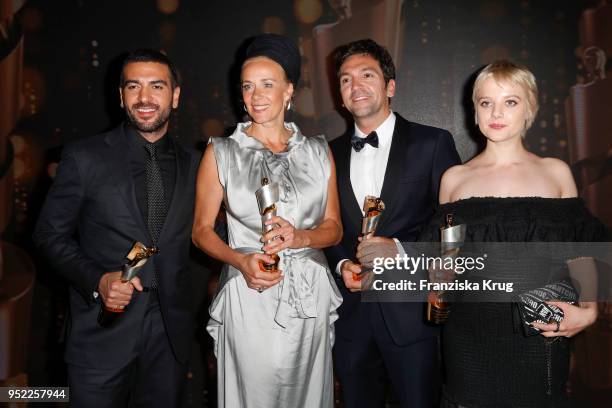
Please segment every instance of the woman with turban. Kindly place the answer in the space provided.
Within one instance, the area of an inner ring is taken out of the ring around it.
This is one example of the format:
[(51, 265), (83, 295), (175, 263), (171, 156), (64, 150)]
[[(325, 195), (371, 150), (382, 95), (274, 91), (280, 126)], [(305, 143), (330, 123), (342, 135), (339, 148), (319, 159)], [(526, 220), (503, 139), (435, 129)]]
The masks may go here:
[[(331, 407), (333, 403), (333, 381), (331, 351), (333, 340), (333, 325), (341, 299), (321, 249), (338, 243), (342, 235), (334, 164), (324, 136), (305, 137), (295, 124), (284, 122), (285, 111), (290, 109), (291, 99), (300, 75), (300, 54), (294, 43), (284, 36), (265, 34), (255, 38), (248, 48), (241, 70), (241, 89), (244, 106), (252, 121), (238, 124), (233, 134), (227, 138), (212, 138), (201, 163), (198, 178), (193, 241), (200, 249), (226, 264), (221, 276), (219, 290), (210, 307), (210, 319), (207, 329), (214, 340), (218, 366), (218, 407)], [(279, 186), (279, 200), (276, 204), (277, 215), (267, 222), (274, 229), (262, 235), (262, 222), (255, 193), (262, 185), (264, 179)], [(227, 211), (228, 246), (214, 233), (214, 222), (222, 201)], [(280, 257), (278, 271), (267, 271), (259, 265), (273, 264), (275, 253)]]

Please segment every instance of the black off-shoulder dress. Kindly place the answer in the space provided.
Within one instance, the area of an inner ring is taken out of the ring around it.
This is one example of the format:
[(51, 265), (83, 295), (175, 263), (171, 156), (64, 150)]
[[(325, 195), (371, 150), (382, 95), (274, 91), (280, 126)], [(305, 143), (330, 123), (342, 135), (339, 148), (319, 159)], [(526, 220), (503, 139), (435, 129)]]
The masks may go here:
[[(563, 406), (566, 400), (565, 387), (569, 369), (569, 340), (563, 337), (551, 341), (539, 335), (527, 337), (517, 325), (517, 316), (510, 301), (497, 302), (454, 302), (448, 322), (444, 325), (442, 340), (445, 381), (443, 406), (488, 407), (536, 407)], [(486, 197), (466, 199), (442, 205), (421, 235), (420, 241), (439, 241), (439, 227), (443, 224), (447, 214), (452, 214), (456, 223), (467, 224), (466, 242), (588, 242), (606, 240), (607, 230), (586, 208), (581, 198), (553, 199), (532, 197), (522, 198), (502, 198)], [(510, 255), (504, 262), (511, 267), (516, 281), (529, 285), (532, 277), (536, 276), (546, 284), (546, 280), (554, 280), (553, 276), (534, 272), (546, 269), (546, 265), (525, 265), (526, 260), (514, 259)]]

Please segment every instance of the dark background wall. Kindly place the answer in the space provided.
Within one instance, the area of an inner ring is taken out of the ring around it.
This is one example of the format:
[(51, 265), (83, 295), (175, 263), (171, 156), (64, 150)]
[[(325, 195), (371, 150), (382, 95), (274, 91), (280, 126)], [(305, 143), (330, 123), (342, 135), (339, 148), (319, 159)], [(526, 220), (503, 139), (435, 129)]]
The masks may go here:
[[(470, 82), (478, 68), (502, 56), (526, 65), (535, 73), (540, 89), (541, 111), (526, 138), (527, 147), (539, 154), (571, 161), (572, 130), (566, 119), (565, 102), (573, 86), (591, 81), (581, 59), (586, 46), (580, 35), (580, 20), (586, 10), (605, 5), (606, 1), (590, 0), (559, 1), (549, 0), (251, 0), (145, 0), (119, 1), (67, 0), (59, 1), (29, 0), (16, 17), (23, 34), (23, 76), (23, 96), (19, 105), (20, 119), (10, 136), (15, 153), (13, 172), (15, 183), (11, 199), (15, 203), (12, 220), (3, 237), (22, 246), (37, 260), (28, 238), (54, 171), (61, 146), (70, 141), (102, 131), (122, 121), (117, 89), (119, 56), (126, 51), (144, 46), (163, 50), (178, 65), (183, 81), (180, 106), (171, 119), (171, 134), (182, 143), (201, 147), (208, 137), (222, 135), (242, 117), (241, 104), (237, 98), (237, 59), (246, 38), (265, 31), (290, 35), (299, 43), (303, 58), (302, 79), (295, 100), (296, 110), (292, 117), (307, 134), (325, 133), (330, 140), (342, 132), (346, 125), (330, 97), (334, 89), (326, 75), (325, 50), (346, 41), (372, 37), (389, 47), (396, 60), (398, 90), (391, 107), (409, 119), (451, 130), (463, 160), (473, 157), (482, 141), (473, 124)], [(64, 285), (39, 260), (37, 282), (34, 290), (29, 369), (30, 382), (38, 385), (62, 383), (61, 336), (65, 312)], [(599, 382), (593, 383), (586, 374), (576, 380), (576, 392), (596, 394), (612, 387), (609, 363), (598, 369)], [(201, 293), (200, 324), (205, 323), (206, 272), (214, 268), (205, 260), (199, 260), (195, 269), (203, 272), (195, 288)], [(595, 345), (603, 345), (604, 361), (612, 361), (609, 327)], [(195, 340), (203, 353), (197, 357), (206, 362), (206, 339)], [(205, 363), (201, 363), (195, 374), (205, 377)], [(609, 148), (609, 133), (599, 136)], [(612, 100), (603, 101), (612, 114)], [(202, 399), (197, 395), (191, 399), (198, 406)]]

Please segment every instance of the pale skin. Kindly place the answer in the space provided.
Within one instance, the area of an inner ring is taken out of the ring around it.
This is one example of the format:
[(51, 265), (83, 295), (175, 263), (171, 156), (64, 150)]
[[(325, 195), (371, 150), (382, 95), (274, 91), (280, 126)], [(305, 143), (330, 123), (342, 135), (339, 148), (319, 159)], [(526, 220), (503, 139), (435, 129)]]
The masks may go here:
[[(288, 220), (277, 216), (267, 222), (276, 226), (273, 230), (262, 236), (261, 241), (265, 242), (276, 237), (274, 241), (262, 247), (264, 253), (254, 253), (244, 254), (234, 250), (218, 237), (214, 230), (214, 224), (223, 199), (223, 189), (219, 181), (218, 172), (212, 144), (205, 151), (199, 170), (197, 179), (195, 217), (192, 233), (192, 240), (197, 247), (211, 256), (238, 269), (242, 274), (249, 288), (265, 290), (279, 283), (283, 278), (283, 271), (273, 272), (262, 272), (259, 267), (259, 260), (270, 264), (272, 260), (270, 255), (288, 248), (324, 248), (338, 243), (342, 235), (334, 162), (330, 152), (331, 172), (327, 188), (328, 197), (323, 222), (315, 228), (309, 230), (297, 229)], [(285, 150), (291, 133), (284, 125), (284, 112), (293, 92), (293, 85), (288, 82), (282, 67), (275, 62), (265, 57), (258, 57), (247, 60), (243, 65), (241, 73), (242, 95), (247, 110), (252, 119), (252, 124), (246, 131), (247, 135), (256, 139), (271, 151), (277, 153)]]
[[(487, 140), (485, 150), (467, 163), (451, 167), (442, 176), (439, 198), (441, 204), (474, 197), (522, 197), (571, 198), (577, 196), (577, 189), (569, 167), (563, 161), (552, 158), (542, 158), (526, 150), (523, 144), (522, 137), (525, 131), (525, 124), (530, 115), (527, 90), (520, 85), (509, 82), (499, 82), (489, 76), (476, 92), (476, 119), (479, 128)], [(548, 302), (558, 306), (564, 311), (565, 316), (556, 332), (557, 324), (533, 324), (542, 331), (541, 335), (548, 337), (563, 336), (570, 337), (583, 330), (597, 319), (597, 306), (595, 302), (579, 302), (579, 307), (561, 302)], [(593, 268), (592, 259), (569, 261), (568, 266), (571, 275)]]
[[(352, 115), (358, 127), (365, 135), (376, 129), (384, 122), (391, 112), (389, 99), (395, 95), (395, 80), (391, 79), (386, 84), (382, 69), (378, 61), (368, 54), (356, 54), (347, 58), (341, 66), (338, 74), (339, 78), (340, 92), (343, 101), (343, 105)], [(370, 266), (375, 253), (380, 257), (383, 250), (385, 256), (394, 257), (397, 253), (397, 248), (394, 239), (376, 236), (361, 240), (357, 250), (356, 256), (360, 263), (356, 263), (350, 260), (343, 261), (340, 269), (346, 288), (352, 292), (361, 291), (363, 279), (358, 281), (352, 278), (353, 273), (358, 274), (362, 271), (361, 265)]]
[[(119, 88), (120, 98), (120, 106), (127, 111), (131, 110), (139, 124), (143, 127), (156, 121), (165, 110), (178, 107), (180, 92), (180, 86), (172, 87), (171, 74), (167, 65), (155, 62), (134, 62), (127, 64), (124, 68), (124, 84)], [(111, 271), (102, 275), (98, 287), (98, 291), (105, 305), (116, 308), (123, 308), (130, 303), (134, 290), (142, 291), (143, 287), (138, 276), (127, 282), (121, 280), (122, 271)], [(167, 120), (160, 128), (150, 131), (137, 130), (139, 134), (149, 142), (154, 143), (166, 134), (168, 127)], [(138, 103), (141, 108), (135, 108)]]

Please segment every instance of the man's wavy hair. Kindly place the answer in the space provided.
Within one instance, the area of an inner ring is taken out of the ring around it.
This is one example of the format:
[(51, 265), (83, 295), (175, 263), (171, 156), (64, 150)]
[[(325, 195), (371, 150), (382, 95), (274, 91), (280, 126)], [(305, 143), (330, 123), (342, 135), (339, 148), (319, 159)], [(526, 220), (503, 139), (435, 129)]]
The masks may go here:
[(333, 55), (334, 62), (335, 64), (336, 74), (339, 75), (342, 64), (350, 57), (354, 55), (369, 55), (377, 61), (381, 68), (386, 86), (391, 79), (395, 80), (395, 67), (391, 56), (387, 49), (371, 39), (363, 39), (343, 45), (337, 48)]

